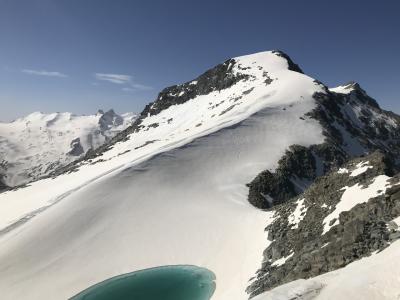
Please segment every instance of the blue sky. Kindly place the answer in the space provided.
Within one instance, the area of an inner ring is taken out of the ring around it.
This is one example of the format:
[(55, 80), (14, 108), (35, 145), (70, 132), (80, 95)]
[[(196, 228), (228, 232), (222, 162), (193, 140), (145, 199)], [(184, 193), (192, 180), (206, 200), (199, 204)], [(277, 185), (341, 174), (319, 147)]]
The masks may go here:
[(400, 112), (400, 104), (397, 90), (400, 85), (400, 0), (376, 1), (334, 1), (256, 0), (242, 1), (140, 0), (0, 0), (0, 120), (7, 121), (34, 111), (69, 111), (79, 114), (95, 113), (98, 108), (140, 112), (146, 103), (152, 101), (163, 87), (190, 80), (214, 65), (230, 57), (266, 50), (282, 49), (311, 76), (331, 86), (354, 80), (360, 83), (384, 108)]

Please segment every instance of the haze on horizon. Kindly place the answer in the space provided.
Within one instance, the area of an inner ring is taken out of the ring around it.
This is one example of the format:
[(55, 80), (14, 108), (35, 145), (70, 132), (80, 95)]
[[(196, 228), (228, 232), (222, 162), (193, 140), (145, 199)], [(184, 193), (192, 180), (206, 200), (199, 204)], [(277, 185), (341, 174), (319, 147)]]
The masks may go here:
[(77, 114), (93, 114), (100, 108), (106, 109), (113, 108), (120, 113), (130, 111), (140, 112), (146, 103), (154, 100), (158, 92), (165, 87), (191, 80), (209, 68), (231, 57), (267, 50), (282, 49), (309, 75), (332, 87), (355, 80), (384, 108), (400, 113), (400, 105), (397, 99), (397, 88), (400, 82), (398, 54), (400, 50), (399, 18), (400, 2), (392, 0), (381, 3), (373, 1), (345, 1), (325, 2), (312, 0), (299, 2), (289, 1), (217, 1), (206, 0), (201, 2), (178, 0), (165, 1), (91, 0), (86, 1), (70, 0), (0, 0), (0, 121), (9, 121), (36, 111), (50, 112), (67, 111)]

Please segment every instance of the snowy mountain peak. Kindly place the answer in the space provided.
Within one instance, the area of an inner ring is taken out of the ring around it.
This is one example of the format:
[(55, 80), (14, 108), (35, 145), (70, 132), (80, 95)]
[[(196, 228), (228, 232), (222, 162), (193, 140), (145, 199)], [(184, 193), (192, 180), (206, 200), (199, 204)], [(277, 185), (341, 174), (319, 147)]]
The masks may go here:
[[(50, 249), (49, 258), (60, 257), (59, 264), (71, 269), (76, 262), (81, 266), (79, 275), (73, 279), (79, 286), (72, 283), (67, 270), (60, 288), (58, 277), (45, 267), (45, 271), (32, 277), (34, 281), (47, 282), (42, 276), (50, 276), (53, 286), (57, 286), (57, 296), (53, 297), (53, 290), (46, 292), (47, 298), (68, 298), (89, 284), (86, 276), (91, 268), (90, 283), (107, 278), (117, 269), (121, 272), (164, 264), (192, 264), (206, 267), (214, 272), (218, 281), (215, 299), (222, 300), (246, 299), (245, 288), (258, 266), (264, 245), (264, 226), (270, 215), (251, 206), (247, 200), (248, 189), (245, 185), (264, 169), (274, 170), (279, 159), (292, 144), (299, 144), (305, 147), (324, 141), (323, 130), (318, 121), (305, 115), (317, 106), (313, 97), (316, 92), (325, 93), (324, 87), (306, 75), (290, 70), (287, 59), (270, 51), (227, 60), (189, 82), (164, 89), (154, 103), (149, 104), (133, 124), (99, 148), (86, 154), (84, 158), (47, 178), (32, 182), (29, 186), (0, 194), (0, 202), (9, 208), (0, 211), (0, 229), (11, 233), (28, 219), (34, 221), (44, 215), (38, 214), (51, 204), (56, 211), (61, 204), (73, 205), (46, 234), (52, 240), (53, 232), (59, 232), (59, 237), (68, 235), (74, 237), (76, 231), (86, 235), (81, 241), (75, 240), (62, 248), (68, 254), (72, 246), (77, 250), (74, 262), (69, 262), (70, 255), (61, 255), (56, 248)], [(118, 251), (118, 261), (113, 259), (113, 266), (99, 258), (97, 250), (109, 252), (111, 246)], [(98, 258), (94, 272), (91, 258), (83, 264), (81, 250)], [(1, 281), (0, 288), (3, 293), (13, 293), (8, 281)], [(126, 245), (140, 245), (143, 249), (128, 254)], [(132, 232), (121, 237), (113, 233), (116, 227)], [(80, 221), (63, 225), (65, 220), (75, 220), (74, 214), (81, 210)], [(69, 196), (82, 195), (85, 201), (71, 202)], [(47, 251), (37, 251), (34, 263), (43, 261), (41, 257)], [(111, 234), (111, 240), (96, 232), (102, 228)], [(23, 299), (24, 288), (19, 285), (15, 297)], [(96, 198), (79, 193), (90, 190), (101, 196)], [(1, 278), (17, 278), (0, 271)], [(237, 268), (237, 260), (247, 261)], [(36, 288), (35, 293), (42, 294), (42, 288)], [(221, 238), (228, 242), (221, 247)], [(19, 256), (20, 252), (12, 250), (13, 255)], [(89, 235), (94, 238), (87, 245)], [(122, 260), (131, 262), (121, 266)], [(0, 246), (0, 263), (3, 258)], [(173, 242), (166, 239), (173, 235)], [(217, 231), (210, 234), (212, 227)], [(136, 231), (141, 226), (144, 231)]]
[[(354, 86), (348, 94), (329, 89), (318, 81), (302, 73), (300, 68), (283, 52), (269, 51), (229, 59), (190, 81), (163, 89), (155, 101), (149, 104), (132, 124), (93, 151), (86, 151), (84, 144), (87, 139), (73, 133), (65, 142), (69, 154), (87, 152), (72, 163), (24, 187), (0, 193), (0, 232), (8, 235), (0, 250), (0, 262), (6, 266), (0, 269), (2, 296), (20, 299), (34, 298), (67, 299), (89, 286), (119, 274), (161, 265), (190, 264), (207, 268), (215, 273), (218, 282), (213, 300), (247, 300), (246, 286), (261, 264), (263, 251), (269, 245), (263, 228), (269, 224), (276, 224), (274, 212), (255, 208), (267, 208), (271, 210), (305, 192), (315, 179), (342, 165), (351, 158), (377, 150), (399, 156), (400, 152), (399, 116), (379, 109), (374, 100)], [(294, 205), (286, 219), (296, 231), (307, 219), (313, 228), (313, 218), (301, 217), (309, 203), (302, 198)], [(361, 168), (369, 166), (364, 160), (347, 167), (350, 173), (339, 177), (354, 181), (375, 170), (370, 168), (364, 173), (357, 166), (362, 163)], [(299, 251), (273, 253), (272, 269), (289, 264)], [(90, 120), (98, 126), (101, 117), (106, 127), (119, 122), (112, 111), (92, 116)], [(261, 290), (249, 290), (255, 295), (266, 288), (266, 279), (259, 276), (256, 281)], [(303, 232), (298, 238), (307, 241), (307, 232)], [(110, 253), (117, 254), (110, 261)]]
[(229, 59), (222, 63), (207, 71), (198, 77), (185, 83), (168, 87), (161, 91), (155, 101), (146, 106), (141, 115), (143, 117), (150, 115), (155, 115), (166, 109), (172, 105), (178, 105), (186, 102), (199, 96), (206, 95), (211, 93), (228, 89), (240, 81), (255, 80), (258, 75), (264, 77), (264, 82), (268, 83), (272, 82), (272, 78), (267, 74), (273, 72), (283, 72), (289, 70), (302, 73), (301, 69), (284, 53), (280, 51), (266, 51), (254, 54), (237, 57)]
[(261, 66), (267, 70), (273, 71), (274, 70), (288, 70), (297, 72), (303, 74), (303, 72), (299, 66), (293, 62), (291, 58), (284, 52), (279, 50), (274, 50), (272, 51), (265, 51), (233, 58), (233, 60), (240, 62), (242, 64), (246, 64), (250, 68), (256, 67), (257, 68)]

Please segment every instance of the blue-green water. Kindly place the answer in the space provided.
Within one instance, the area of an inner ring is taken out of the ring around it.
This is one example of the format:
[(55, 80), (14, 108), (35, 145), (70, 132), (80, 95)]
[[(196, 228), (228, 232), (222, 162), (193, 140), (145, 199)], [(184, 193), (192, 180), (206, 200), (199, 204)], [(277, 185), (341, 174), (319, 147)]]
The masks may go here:
[(209, 300), (214, 292), (215, 288), (215, 275), (210, 271), (206, 269), (194, 266), (184, 265), (179, 265), (175, 266), (166, 266), (142, 270), (117, 276), (106, 280), (90, 287), (70, 299), (71, 300)]

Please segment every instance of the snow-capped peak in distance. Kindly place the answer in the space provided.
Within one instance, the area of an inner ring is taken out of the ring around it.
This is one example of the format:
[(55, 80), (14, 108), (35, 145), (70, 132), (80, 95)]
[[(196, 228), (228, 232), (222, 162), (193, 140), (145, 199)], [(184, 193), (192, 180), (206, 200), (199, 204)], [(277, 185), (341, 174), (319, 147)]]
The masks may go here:
[(35, 112), (9, 123), (0, 123), (0, 152), (1, 156), (0, 167), (0, 173), (3, 177), (3, 181), (10, 186), (16, 186), (33, 180), (48, 173), (58, 167), (71, 162), (91, 148), (97, 148), (110, 138), (130, 125), (134, 120), (135, 115), (131, 113), (121, 116), (117, 115), (112, 109), (108, 111), (87, 116), (78, 116), (68, 112), (62, 113), (49, 113)]

